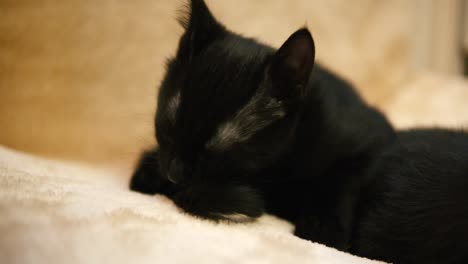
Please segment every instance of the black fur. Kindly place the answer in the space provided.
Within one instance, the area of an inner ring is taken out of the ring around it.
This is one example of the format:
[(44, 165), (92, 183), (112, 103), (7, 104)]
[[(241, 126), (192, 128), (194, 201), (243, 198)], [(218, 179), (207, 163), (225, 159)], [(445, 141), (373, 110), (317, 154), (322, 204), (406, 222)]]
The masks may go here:
[(202, 0), (191, 0), (189, 16), (181, 21), (186, 31), (180, 41), (177, 55), (169, 61), (166, 75), (161, 84), (155, 123), (159, 146), (144, 154), (131, 181), (130, 189), (148, 193), (160, 193), (166, 195), (187, 212), (209, 219), (230, 219), (230, 215), (241, 215), (256, 218), (266, 211), (289, 220), (296, 225), (295, 235), (363, 256), (401, 263), (457, 263), (468, 261), (468, 257), (463, 248), (468, 237), (468, 137), (466, 133), (437, 130), (421, 130), (396, 133), (383, 115), (362, 101), (349, 84), (318, 65), (314, 65), (315, 47), (308, 29), (299, 29), (278, 50), (228, 31), (211, 14)]
[(420, 129), (399, 132), (397, 142), (385, 150), (368, 170), (369, 179), (366, 188), (363, 190), (353, 231), (352, 252), (369, 257), (396, 263), (468, 263), (467, 239), (468, 235), (468, 136), (465, 132), (434, 129)]

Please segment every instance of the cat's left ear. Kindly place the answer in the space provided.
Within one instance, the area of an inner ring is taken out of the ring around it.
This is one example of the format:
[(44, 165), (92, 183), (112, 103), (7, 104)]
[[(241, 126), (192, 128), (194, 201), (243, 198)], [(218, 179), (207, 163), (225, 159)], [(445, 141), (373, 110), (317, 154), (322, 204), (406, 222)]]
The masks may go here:
[(202, 50), (215, 40), (221, 37), (226, 31), (223, 25), (218, 22), (212, 14), (203, 0), (189, 0), (189, 7), (186, 14), (183, 15), (179, 20), (180, 24), (185, 28), (185, 32), (181, 39), (180, 43), (179, 52), (181, 52), (183, 56), (190, 59), (198, 54)]
[(282, 99), (287, 99), (296, 95), (300, 95), (304, 93), (314, 64), (315, 56), (315, 45), (311, 34), (307, 28), (302, 28), (291, 35), (273, 56), (269, 69), (272, 82), (272, 95), (277, 98)]

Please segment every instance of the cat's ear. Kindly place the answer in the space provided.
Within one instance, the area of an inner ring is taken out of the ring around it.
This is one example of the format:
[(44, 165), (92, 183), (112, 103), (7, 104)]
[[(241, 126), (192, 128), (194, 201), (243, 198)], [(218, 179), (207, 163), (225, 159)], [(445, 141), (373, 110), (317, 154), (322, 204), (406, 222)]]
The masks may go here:
[(179, 53), (189, 59), (196, 55), (204, 48), (212, 42), (223, 35), (225, 32), (224, 26), (219, 23), (211, 13), (206, 4), (203, 0), (190, 0), (187, 9), (179, 19), (180, 24), (185, 28), (185, 32), (180, 41)]
[(315, 54), (315, 45), (311, 34), (308, 29), (302, 28), (292, 34), (273, 56), (269, 67), (272, 84), (272, 95), (280, 99), (287, 99), (295, 95), (300, 95), (304, 93), (311, 72), (314, 64)]

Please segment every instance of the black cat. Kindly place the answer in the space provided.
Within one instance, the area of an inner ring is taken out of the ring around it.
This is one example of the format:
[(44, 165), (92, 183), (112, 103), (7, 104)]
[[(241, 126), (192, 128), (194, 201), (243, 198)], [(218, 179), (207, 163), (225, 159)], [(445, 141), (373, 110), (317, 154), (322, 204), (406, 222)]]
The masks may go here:
[(131, 181), (130, 189), (151, 194), (156, 193), (165, 194), (188, 213), (215, 220), (249, 221), (266, 212), (285, 218), (296, 225), (295, 235), (362, 256), (400, 263), (458, 263), (468, 259), (463, 246), (468, 244), (468, 137), (465, 133), (436, 130), (409, 131), (396, 133), (384, 116), (363, 102), (348, 83), (314, 63), (315, 49), (312, 37), (307, 29), (298, 30), (277, 50), (229, 31), (214, 18), (202, 0), (191, 0), (189, 16), (181, 21), (186, 31), (181, 38), (176, 56), (168, 62), (167, 72), (160, 88), (155, 124), (158, 147), (144, 153)]

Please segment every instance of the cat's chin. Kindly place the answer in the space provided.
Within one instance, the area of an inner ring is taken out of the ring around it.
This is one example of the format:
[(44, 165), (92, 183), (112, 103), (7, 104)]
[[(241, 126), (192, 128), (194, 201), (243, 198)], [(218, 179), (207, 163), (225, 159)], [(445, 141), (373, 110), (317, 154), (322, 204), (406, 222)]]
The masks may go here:
[(242, 222), (251, 222), (263, 214), (264, 210), (264, 201), (260, 194), (254, 189), (248, 186), (210, 185), (204, 185), (200, 186), (192, 186), (175, 194), (173, 198), (174, 202), (181, 208), (188, 213), (203, 218), (217, 221), (222, 220), (239, 223)]

